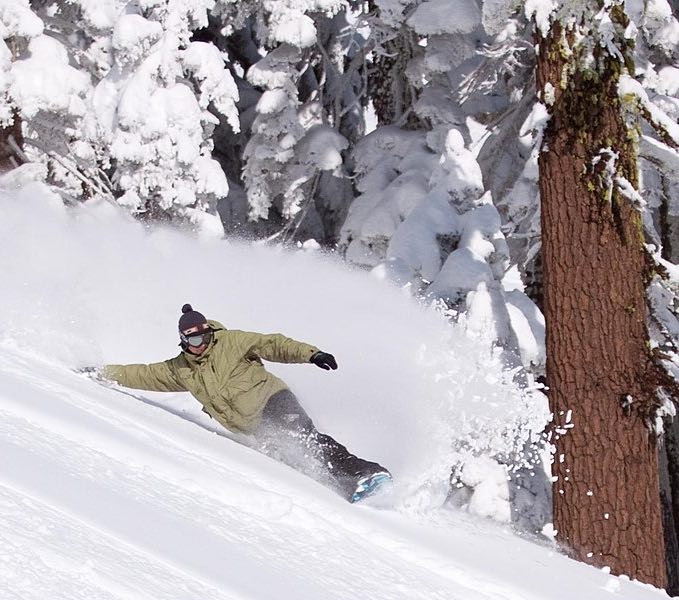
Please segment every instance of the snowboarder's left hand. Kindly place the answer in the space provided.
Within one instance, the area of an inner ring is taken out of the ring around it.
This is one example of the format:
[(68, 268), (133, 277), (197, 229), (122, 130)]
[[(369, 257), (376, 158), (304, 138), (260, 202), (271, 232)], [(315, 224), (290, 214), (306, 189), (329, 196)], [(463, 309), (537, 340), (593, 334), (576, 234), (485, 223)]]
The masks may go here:
[(333, 355), (320, 351), (314, 354), (310, 359), (310, 362), (321, 368), (325, 370), (337, 370), (337, 363)]

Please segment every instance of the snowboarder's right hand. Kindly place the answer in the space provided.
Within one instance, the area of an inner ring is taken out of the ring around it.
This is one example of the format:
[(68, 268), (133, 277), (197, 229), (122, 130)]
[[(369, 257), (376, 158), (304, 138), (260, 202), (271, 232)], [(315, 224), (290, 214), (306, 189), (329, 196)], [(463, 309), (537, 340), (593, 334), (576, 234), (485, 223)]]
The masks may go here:
[(98, 367), (90, 366), (86, 366), (74, 370), (76, 373), (85, 375), (89, 377), (97, 379), (101, 378), (100, 371)]
[(320, 351), (314, 354), (310, 359), (310, 362), (321, 368), (325, 370), (337, 370), (337, 363), (333, 355)]

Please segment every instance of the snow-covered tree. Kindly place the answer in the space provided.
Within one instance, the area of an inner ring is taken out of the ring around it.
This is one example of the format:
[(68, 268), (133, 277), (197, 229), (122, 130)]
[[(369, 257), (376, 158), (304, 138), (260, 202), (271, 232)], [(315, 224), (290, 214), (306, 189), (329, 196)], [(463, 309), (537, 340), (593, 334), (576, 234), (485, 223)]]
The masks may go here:
[[(247, 82), (261, 94), (254, 108), (255, 116), (244, 152), (243, 179), (248, 199), (250, 220), (269, 219), (272, 208), (283, 218), (282, 232), (286, 237), (291, 228), (298, 229), (306, 218), (306, 232), (328, 238), (335, 234), (324, 224), (312, 225), (317, 200), (332, 210), (337, 210), (338, 202), (327, 202), (329, 187), (347, 205), (347, 186), (337, 183), (343, 176), (344, 151), (349, 143), (343, 134), (356, 135), (356, 126), (350, 121), (361, 109), (351, 92), (355, 86), (352, 77), (356, 70), (349, 58), (357, 53), (354, 37), (346, 18), (344, 2), (326, 0), (301, 6), (294, 2), (263, 2), (253, 13), (253, 42), (266, 52), (264, 56), (247, 70)], [(345, 74), (345, 56), (348, 63)]]
[(10, 91), (15, 79), (15, 66), (14, 62), (22, 48), (30, 39), (40, 35), (43, 27), (42, 22), (30, 9), (28, 1), (1, 0), (0, 5), (0, 172), (14, 168), (22, 162), (23, 142), (22, 122), (19, 107)]
[(320, 170), (335, 170), (342, 165), (341, 151), (345, 149), (347, 144), (344, 138), (330, 127), (324, 124), (319, 114), (314, 114), (314, 106), (300, 107), (297, 88), (299, 76), (297, 65), (300, 61), (299, 50), (289, 45), (280, 45), (250, 69), (248, 79), (252, 84), (265, 90), (256, 107), (257, 115), (252, 127), (253, 133), (245, 150), (246, 165), (243, 173), (251, 209), (250, 216), (254, 219), (267, 217), (270, 208), (275, 200), (280, 200), (282, 216), (288, 219), (294, 217), (301, 209), (307, 198), (313, 199), (314, 191), (311, 184), (319, 175)]
[(422, 88), (422, 60), (423, 50), (419, 43), (421, 39), (417, 32), (407, 24), (407, 19), (416, 8), (418, 3), (405, 0), (370, 0), (368, 4), (370, 8), (371, 47), (373, 56), (368, 80), (370, 97), (379, 125), (383, 126), (396, 125), (415, 130), (422, 129), (424, 124), (415, 112), (414, 107)]
[(105, 197), (137, 215), (188, 221), (201, 229), (221, 233), (221, 223), (215, 215), (217, 200), (228, 193), (227, 183), (219, 164), (211, 158), (211, 132), (218, 120), (210, 111), (224, 115), (234, 129), (238, 130), (237, 89), (217, 47), (190, 39), (194, 31), (207, 25), (208, 11), (216, 2), (200, 2), (107, 0), (101, 4), (85, 1), (35, 0), (33, 6), (46, 25), (45, 34), (32, 40), (25, 55), (15, 62), (14, 70), (20, 72), (10, 92), (23, 117), (28, 156), (48, 164), (49, 180), (71, 199), (84, 199), (95, 196)]
[(117, 201), (132, 211), (157, 216), (181, 217), (218, 233), (222, 226), (216, 216), (208, 220), (207, 215), (216, 215), (216, 202), (229, 191), (226, 179), (219, 165), (212, 157), (211, 133), (218, 120), (207, 107), (225, 116), (232, 128), (238, 131), (237, 89), (218, 49), (213, 45), (191, 40), (192, 31), (207, 25), (207, 5), (203, 2), (180, 2), (169, 0), (141, 5), (129, 2), (116, 17), (109, 31), (111, 66), (94, 90), (92, 133), (96, 143), (110, 149), (111, 181), (121, 194)]
[(484, 2), (482, 9), (482, 22), (490, 39), (477, 53), (476, 60), (469, 61), (470, 67), (464, 74), (460, 88), (460, 98), (464, 112), (485, 127), (484, 136), (479, 143), (478, 158), (487, 188), (493, 194), (494, 202), (502, 218), (502, 229), (506, 236), (513, 265), (517, 267), (528, 294), (537, 305), (541, 307), (540, 222), (537, 160), (541, 141), (539, 128), (534, 127), (540, 123), (540, 111), (535, 112), (535, 55), (532, 37), (532, 27), (515, 2)]
[[(219, 222), (200, 215), (215, 214), (218, 201), (222, 201), (221, 213), (238, 212), (239, 187), (244, 186), (249, 198), (247, 210), (254, 231), (265, 231), (254, 222), (269, 217), (269, 208), (275, 208), (269, 234), (283, 227), (284, 238), (307, 235), (332, 240), (336, 235), (353, 192), (345, 167), (345, 147), (361, 135), (363, 119), (360, 95), (365, 93), (365, 41), (348, 9), (361, 3), (336, 0), (320, 0), (302, 5), (295, 1), (261, 2), (148, 0), (142, 1), (32, 0), (32, 6), (45, 24), (48, 39), (35, 44), (22, 68), (36, 72), (48, 52), (59, 58), (53, 73), (67, 83), (49, 106), (43, 97), (40, 110), (31, 107), (24, 128), (33, 132), (29, 137), (30, 158), (47, 164), (50, 180), (70, 200), (102, 195), (140, 216), (203, 221), (219, 230)], [(30, 96), (39, 90), (24, 89), (22, 100), (37, 106)], [(226, 202), (228, 188), (224, 172), (229, 174), (235, 191)], [(69, 100), (68, 110), (55, 107), (56, 98)]]
[[(24, 7), (24, 14), (31, 14), (30, 22), (33, 34), (18, 38), (24, 42), (15, 45), (15, 60), (12, 65), (7, 95), (14, 107), (15, 114), (21, 119), (24, 150), (21, 154), (21, 160), (42, 163), (45, 169), (45, 177), (48, 182), (58, 185), (67, 200), (77, 197), (89, 197), (103, 191), (98, 184), (98, 177), (90, 159), (88, 144), (83, 142), (83, 127), (87, 114), (86, 99), (92, 90), (89, 75), (74, 64), (69, 41), (66, 37), (57, 35), (44, 24), (42, 17), (49, 15), (41, 10), (42, 6), (37, 2), (30, 7), (36, 9), (36, 14)], [(20, 3), (13, 6), (14, 12), (22, 7)]]
[[(360, 195), (353, 204), (342, 232), (341, 243), (348, 260), (370, 267), (402, 284), (408, 284), (415, 293), (441, 299), (460, 313), (468, 313), (465, 318), (471, 330), (491, 332), (489, 341), (521, 356), (527, 365), (541, 366), (542, 362), (542, 328), (538, 311), (523, 293), (519, 277), (505, 277), (510, 271), (511, 263), (501, 219), (493, 203), (492, 193), (486, 191), (481, 169), (473, 154), (466, 146), (471, 140), (461, 89), (481, 59), (475, 50), (476, 38), (483, 36), (482, 15), (475, 2), (461, 4), (461, 18), (453, 21), (443, 18), (447, 9), (444, 2), (431, 1), (415, 5), (377, 0), (378, 11), (384, 22), (379, 30), (412, 28), (409, 35), (422, 40), (424, 46), (413, 52), (395, 76), (399, 78), (407, 76), (414, 90), (411, 107), (398, 109), (403, 115), (412, 114), (421, 125), (417, 131), (404, 115), (400, 128), (395, 125), (380, 128), (357, 145), (354, 155)], [(499, 111), (502, 100), (489, 98), (479, 103), (478, 111)], [(383, 80), (382, 87), (402, 89), (404, 82)], [(517, 336), (515, 327), (528, 334)]]

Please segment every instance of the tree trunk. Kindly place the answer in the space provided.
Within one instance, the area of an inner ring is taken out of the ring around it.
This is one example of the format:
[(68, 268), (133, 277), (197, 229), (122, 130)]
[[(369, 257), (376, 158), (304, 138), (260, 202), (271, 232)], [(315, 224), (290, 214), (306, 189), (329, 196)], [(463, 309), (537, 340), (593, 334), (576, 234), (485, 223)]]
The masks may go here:
[(660, 451), (660, 465), (661, 497), (663, 512), (663, 523), (665, 534), (665, 545), (668, 580), (667, 591), (671, 596), (679, 596), (679, 538), (677, 528), (679, 521), (679, 450), (677, 446), (677, 422), (669, 418), (664, 418), (664, 452)]
[[(593, 50), (577, 49), (574, 36), (554, 25), (548, 37), (539, 39), (537, 90), (554, 89), (549, 121), (539, 159), (544, 283), (544, 306), (547, 340), (547, 381), (553, 418), (552, 439), (556, 449), (554, 464), (554, 524), (559, 542), (574, 558), (663, 588), (667, 583), (660, 498), (657, 447), (646, 421), (655, 402), (658, 372), (648, 346), (645, 287), (648, 275), (640, 215), (614, 184), (605, 167), (617, 152), (614, 175), (624, 177), (637, 188), (636, 150), (624, 119), (616, 88), (623, 65), (602, 46), (594, 42), (594, 65), (587, 63), (585, 53)], [(613, 20), (626, 18), (622, 12), (611, 12)]]
[[(18, 166), (22, 162), (14, 149), (13, 145), (22, 149), (23, 143), (21, 120), (16, 109), (13, 113), (13, 119), (12, 123), (5, 127), (0, 127), (0, 174), (8, 171)], [(17, 49), (15, 41), (10, 39), (7, 44), (13, 56), (16, 56)]]
[[(423, 123), (414, 111), (414, 106), (418, 99), (419, 91), (411, 83), (406, 74), (406, 70), (418, 47), (414, 31), (404, 24), (398, 31), (392, 29), (388, 35), (386, 29), (382, 30), (382, 35), (388, 38), (381, 41), (379, 51), (374, 52), (373, 64), (368, 76), (368, 94), (373, 103), (379, 126), (396, 125), (412, 130), (423, 129)], [(369, 10), (379, 18), (380, 10), (374, 0), (369, 0)]]
[(12, 124), (0, 129), (0, 174), (9, 171), (23, 163), (14, 148), (15, 146), (21, 148), (23, 144), (21, 121), (17, 112), (15, 110)]
[[(661, 493), (668, 579), (667, 592), (672, 596), (679, 596), (679, 420), (667, 417), (664, 419), (664, 443), (660, 450), (660, 471)], [(675, 263), (679, 262), (679, 256), (677, 252), (679, 248), (675, 242), (677, 235), (677, 224), (679, 220), (671, 215), (669, 211), (670, 195), (668, 177), (663, 173), (659, 173), (659, 177), (662, 187), (661, 203), (658, 213), (658, 227), (662, 244), (662, 258)]]

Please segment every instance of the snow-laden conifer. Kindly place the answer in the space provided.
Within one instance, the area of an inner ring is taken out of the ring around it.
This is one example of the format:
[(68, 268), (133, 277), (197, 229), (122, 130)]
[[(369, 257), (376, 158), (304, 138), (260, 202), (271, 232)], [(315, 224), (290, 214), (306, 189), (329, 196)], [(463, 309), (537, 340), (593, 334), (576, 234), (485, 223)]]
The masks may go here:
[(13, 39), (13, 45), (18, 46), (18, 40), (29, 40), (42, 34), (43, 26), (42, 22), (30, 8), (28, 0), (0, 0), (0, 125), (5, 126), (11, 124), (13, 117), (13, 109), (17, 108), (16, 103), (9, 93), (14, 77), (12, 65), (13, 53), (7, 43)]
[(207, 25), (207, 9), (215, 3), (167, 1), (150, 3), (145, 10), (137, 9), (133, 3), (127, 4), (107, 32), (110, 40), (111, 67), (95, 88), (93, 99), (94, 133), (99, 144), (110, 148), (113, 184), (119, 194), (118, 202), (134, 213), (183, 218), (219, 233), (222, 226), (216, 214), (216, 205), (219, 198), (226, 196), (228, 187), (223, 171), (211, 155), (213, 145), (210, 137), (217, 119), (208, 109), (209, 105), (224, 116), (235, 131), (239, 128), (236, 106), (238, 92), (221, 54), (215, 46), (191, 40), (192, 31)]
[(46, 24), (45, 34), (33, 40), (14, 66), (16, 73), (10, 94), (20, 107), (27, 136), (26, 146), (33, 157), (48, 163), (49, 181), (73, 199), (103, 196), (137, 215), (186, 220), (218, 234), (222, 229), (215, 210), (218, 199), (227, 195), (228, 185), (219, 164), (211, 158), (211, 133), (218, 120), (210, 111), (223, 115), (233, 129), (238, 131), (237, 89), (218, 48), (192, 39), (193, 31), (208, 24), (208, 11), (216, 2), (163, 0), (142, 2), (107, 0), (102, 2), (45, 0), (35, 3), (38, 14)]
[(22, 140), (24, 148), (15, 150), (23, 162), (32, 161), (43, 163), (46, 168), (47, 181), (58, 186), (67, 198), (90, 197), (99, 190), (98, 178), (93, 167), (91, 146), (84, 140), (83, 129), (87, 116), (87, 98), (92, 90), (88, 74), (74, 63), (67, 39), (56, 35), (46, 27), (40, 17), (29, 9), (27, 3), (13, 3), (11, 9), (3, 11), (6, 33), (16, 35), (13, 43), (14, 57), (6, 84), (6, 96), (22, 126)]
[(27, 44), (31, 39), (41, 35), (43, 28), (42, 22), (31, 10), (27, 1), (1, 0), (0, 5), (0, 170), (4, 171), (16, 167), (26, 160), (23, 151), (22, 119), (19, 106), (10, 91), (16, 77), (14, 60), (24, 51)]
[[(428, 2), (415, 5), (393, 2), (378, 2), (380, 21), (377, 33), (388, 39), (395, 39), (393, 31), (411, 28), (412, 35), (421, 40), (420, 50), (412, 53), (402, 73), (418, 92), (410, 97), (414, 103), (400, 112), (413, 114), (421, 124), (415, 131), (402, 131), (394, 125), (380, 128), (356, 146), (355, 159), (360, 195), (352, 206), (341, 237), (348, 259), (375, 269), (418, 292), (442, 299), (462, 313), (468, 309), (468, 302), (476, 302), (475, 317), (481, 319), (482, 298), (497, 296), (501, 300), (487, 301), (487, 307), (497, 320), (492, 342), (519, 351), (506, 303), (506, 293), (523, 294), (510, 284), (505, 292), (501, 283), (511, 265), (501, 219), (486, 188), (479, 163), (467, 147), (472, 141), (467, 118), (482, 118), (483, 114), (498, 113), (512, 103), (507, 93), (523, 83), (509, 83), (505, 74), (520, 71), (520, 58), (527, 45), (510, 37), (515, 28), (494, 24), (493, 38), (483, 31), (483, 14), (474, 2), (460, 5), (460, 18), (452, 21), (440, 18), (446, 3)], [(520, 319), (530, 323), (531, 350), (523, 353), (527, 364), (543, 362), (540, 321)], [(480, 56), (477, 50), (479, 36), (501, 49), (491, 56)], [(500, 57), (514, 57), (510, 66), (500, 66)], [(400, 118), (400, 123), (412, 130), (412, 125)], [(523, 316), (523, 309), (516, 309), (515, 314)]]
[[(298, 215), (298, 223), (313, 203), (318, 190), (322, 172), (339, 172), (343, 164), (342, 151), (349, 145), (340, 132), (339, 115), (333, 113), (335, 96), (325, 94), (328, 71), (334, 61), (342, 60), (336, 53), (342, 50), (342, 45), (335, 45), (331, 51), (336, 55), (331, 58), (320, 35), (332, 30), (330, 40), (336, 32), (337, 23), (332, 19), (344, 4), (334, 0), (318, 0), (301, 5), (295, 2), (264, 2), (253, 10), (257, 43), (268, 52), (247, 71), (247, 81), (262, 94), (256, 104), (252, 132), (244, 152), (243, 178), (248, 198), (250, 219), (268, 219), (272, 205), (288, 221)], [(312, 69), (316, 66), (323, 74), (320, 81)], [(336, 96), (345, 92), (338, 86), (333, 92)], [(344, 103), (340, 101), (340, 111)]]

